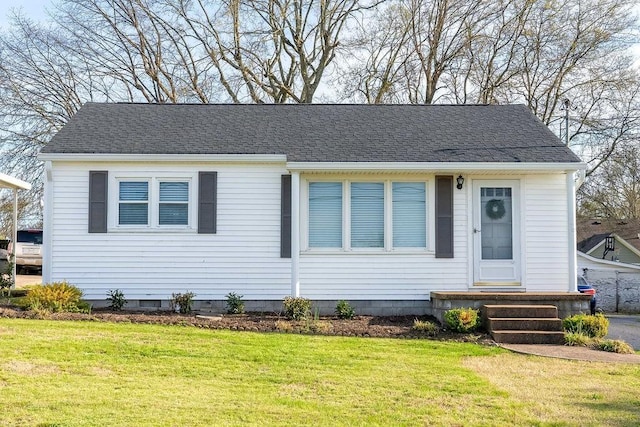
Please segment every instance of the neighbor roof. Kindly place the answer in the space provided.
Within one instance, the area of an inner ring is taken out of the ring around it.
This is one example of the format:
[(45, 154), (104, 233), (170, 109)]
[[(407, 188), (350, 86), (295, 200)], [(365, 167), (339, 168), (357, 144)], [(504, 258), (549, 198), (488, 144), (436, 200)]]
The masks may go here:
[(176, 104), (86, 103), (41, 152), (43, 153), (140, 154), (275, 154), (286, 155), (288, 161), (297, 162), (494, 162), (577, 163), (581, 160), (523, 105), (400, 105), (254, 104), (250, 105), (226, 104)]
[(626, 219), (624, 220), (611, 218), (601, 219), (578, 218), (576, 226), (578, 246), (579, 251), (586, 253), (598, 245), (608, 236), (615, 234), (640, 251), (640, 219)]

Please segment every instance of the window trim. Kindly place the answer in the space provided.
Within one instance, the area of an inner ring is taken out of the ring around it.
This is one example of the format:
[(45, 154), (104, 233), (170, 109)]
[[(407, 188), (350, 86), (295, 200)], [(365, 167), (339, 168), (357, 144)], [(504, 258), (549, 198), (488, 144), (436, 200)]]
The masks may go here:
[[(301, 252), (311, 254), (434, 254), (435, 240), (435, 223), (433, 219), (435, 214), (434, 199), (434, 175), (421, 175), (386, 176), (382, 177), (374, 176), (353, 176), (335, 175), (313, 176), (304, 177), (301, 181), (300, 192), (301, 216), (300, 233)], [(315, 248), (309, 246), (309, 185), (313, 182), (342, 182), (343, 199), (342, 222), (342, 247), (328, 248)], [(358, 182), (378, 182), (384, 184), (384, 248), (351, 248), (351, 183)], [(426, 247), (393, 247), (392, 182), (421, 182), (425, 184), (425, 198), (426, 208), (425, 217)]]
[[(122, 173), (109, 173), (108, 232), (129, 231), (143, 232), (197, 232), (196, 216), (198, 204), (197, 191), (197, 173), (139, 173), (126, 172)], [(148, 211), (148, 225), (119, 225), (119, 183), (128, 182), (149, 182)], [(159, 225), (160, 182), (187, 182), (189, 187), (188, 194), (188, 218), (187, 225)]]

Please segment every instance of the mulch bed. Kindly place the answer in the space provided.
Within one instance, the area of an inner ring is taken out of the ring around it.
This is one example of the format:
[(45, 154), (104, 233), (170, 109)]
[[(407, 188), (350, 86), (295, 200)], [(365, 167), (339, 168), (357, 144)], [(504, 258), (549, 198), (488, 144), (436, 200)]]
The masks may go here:
[(167, 311), (153, 312), (141, 312), (127, 311), (115, 312), (103, 310), (96, 310), (90, 314), (78, 313), (48, 313), (20, 310), (13, 307), (0, 307), (0, 317), (57, 320), (89, 321), (189, 326), (202, 328), (260, 332), (269, 332), (368, 337), (445, 340), (463, 342), (474, 342), (484, 344), (493, 344), (491, 338), (484, 333), (466, 334), (453, 333), (440, 328), (435, 334), (412, 329), (415, 319), (437, 321), (429, 316), (394, 316), (390, 317), (376, 316), (357, 316), (352, 319), (340, 319), (334, 316), (322, 316), (317, 319), (302, 321), (291, 321), (279, 314), (251, 313), (239, 315), (181, 314)]

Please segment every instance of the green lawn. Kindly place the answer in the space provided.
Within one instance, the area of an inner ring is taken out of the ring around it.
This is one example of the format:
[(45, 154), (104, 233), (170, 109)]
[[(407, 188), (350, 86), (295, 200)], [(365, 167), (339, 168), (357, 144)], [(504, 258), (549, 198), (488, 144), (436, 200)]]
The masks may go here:
[(0, 425), (77, 426), (156, 425), (160, 426), (263, 425), (585, 425), (636, 426), (640, 421), (640, 366), (576, 362), (509, 354), (503, 350), (470, 344), (412, 340), (373, 339), (249, 333), (205, 330), (190, 327), (10, 319), (0, 319)]

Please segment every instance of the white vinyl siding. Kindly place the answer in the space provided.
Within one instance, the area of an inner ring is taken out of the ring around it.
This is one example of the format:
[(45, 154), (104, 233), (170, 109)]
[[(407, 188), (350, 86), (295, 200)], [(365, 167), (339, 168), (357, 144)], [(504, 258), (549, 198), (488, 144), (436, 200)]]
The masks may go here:
[(340, 248), (342, 245), (342, 183), (338, 182), (315, 182), (309, 184), (309, 246), (316, 248)]
[(392, 182), (393, 242), (393, 246), (397, 248), (401, 248), (405, 247), (422, 248), (426, 247), (426, 190), (425, 183), (419, 182)]
[(384, 248), (384, 183), (364, 183), (356, 182), (351, 184), (351, 248)]
[[(290, 279), (291, 261), (280, 257), (280, 179), (286, 169), (279, 165), (172, 164), (160, 165), (140, 163), (100, 164), (100, 169), (109, 171), (109, 191), (117, 195), (118, 187), (114, 177), (136, 175), (175, 177), (183, 183), (192, 175), (189, 188), (190, 196), (198, 194), (198, 171), (209, 170), (218, 171), (217, 234), (197, 234), (195, 229), (167, 226), (155, 230), (137, 229), (113, 230), (100, 234), (88, 234), (88, 171), (95, 167), (69, 163), (55, 163), (51, 184), (51, 281), (65, 280), (83, 289), (86, 298), (104, 301), (108, 289), (121, 289), (128, 300), (147, 299), (170, 299), (172, 293), (192, 291), (198, 300), (214, 299), (223, 300), (229, 292), (239, 292), (247, 300), (280, 300), (291, 292)], [(117, 199), (110, 207), (109, 215), (116, 216)], [(190, 218), (190, 224), (197, 224), (197, 217)]]
[(566, 178), (564, 174), (552, 175), (530, 175), (524, 181), (524, 192), (521, 203), (523, 217), (523, 244), (525, 252), (522, 257), (525, 268), (526, 290), (531, 291), (566, 291), (569, 285), (568, 250), (568, 224)]

